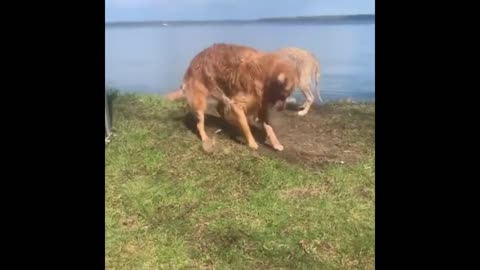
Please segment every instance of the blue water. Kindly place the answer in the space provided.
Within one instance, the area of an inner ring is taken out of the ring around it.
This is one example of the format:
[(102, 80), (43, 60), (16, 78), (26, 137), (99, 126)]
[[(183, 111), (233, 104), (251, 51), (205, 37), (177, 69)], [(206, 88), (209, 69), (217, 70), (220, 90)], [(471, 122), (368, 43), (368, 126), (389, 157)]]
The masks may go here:
[[(181, 82), (184, 73), (190, 61), (198, 52), (214, 43), (221, 42), (240, 44), (254, 47), (261, 50), (275, 50), (282, 47), (293, 46), (309, 50), (317, 56), (321, 65), (320, 89), (323, 100), (351, 99), (356, 100), (375, 100), (375, 24), (313, 25), (256, 24), (248, 25), (156, 26), (105, 27), (105, 65), (106, 86), (116, 88), (126, 92), (156, 93), (160, 94), (177, 89)], [(302, 97), (301, 92), (296, 92), (295, 97)]]

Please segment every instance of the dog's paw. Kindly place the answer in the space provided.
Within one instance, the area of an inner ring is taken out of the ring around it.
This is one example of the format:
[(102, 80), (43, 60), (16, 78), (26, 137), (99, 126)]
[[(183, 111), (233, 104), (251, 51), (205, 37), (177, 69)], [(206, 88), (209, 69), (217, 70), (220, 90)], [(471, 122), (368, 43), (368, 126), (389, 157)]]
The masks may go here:
[(299, 111), (298, 114), (299, 116), (303, 116), (307, 114), (307, 111), (303, 110), (301, 111)]
[(273, 145), (273, 148), (278, 151), (283, 151), (284, 150), (284, 146), (280, 144), (276, 145)]
[(202, 147), (204, 151), (208, 153), (212, 153), (214, 151), (215, 145), (215, 139), (209, 139), (202, 142)]
[(258, 144), (255, 142), (251, 142), (253, 143), (249, 143), (249, 145), (248, 145), (251, 149), (256, 150), (258, 149)]

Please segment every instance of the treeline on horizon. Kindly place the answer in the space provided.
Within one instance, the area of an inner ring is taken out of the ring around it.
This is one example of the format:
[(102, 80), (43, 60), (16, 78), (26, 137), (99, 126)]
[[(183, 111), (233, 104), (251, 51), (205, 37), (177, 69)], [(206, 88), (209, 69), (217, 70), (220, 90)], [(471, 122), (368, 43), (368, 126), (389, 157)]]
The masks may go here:
[(343, 15), (321, 16), (308, 16), (286, 17), (264, 18), (253, 20), (188, 20), (166, 21), (130, 21), (106, 22), (105, 26), (115, 26), (138, 25), (154, 25), (158, 24), (177, 25), (187, 25), (210, 24), (240, 24), (263, 23), (308, 23), (331, 24), (354, 23), (375, 23), (375, 14), (368, 14), (366, 15)]

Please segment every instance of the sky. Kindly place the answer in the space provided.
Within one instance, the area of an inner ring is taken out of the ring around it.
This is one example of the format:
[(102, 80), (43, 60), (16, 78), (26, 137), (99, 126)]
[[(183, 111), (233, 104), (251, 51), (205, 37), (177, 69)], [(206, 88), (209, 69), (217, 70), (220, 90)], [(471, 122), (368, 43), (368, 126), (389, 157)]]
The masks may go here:
[(375, 0), (105, 0), (105, 22), (126, 21), (174, 20), (211, 20), (234, 19), (255, 19), (269, 17), (282, 17), (305, 16), (328, 15), (371, 14), (375, 14)]

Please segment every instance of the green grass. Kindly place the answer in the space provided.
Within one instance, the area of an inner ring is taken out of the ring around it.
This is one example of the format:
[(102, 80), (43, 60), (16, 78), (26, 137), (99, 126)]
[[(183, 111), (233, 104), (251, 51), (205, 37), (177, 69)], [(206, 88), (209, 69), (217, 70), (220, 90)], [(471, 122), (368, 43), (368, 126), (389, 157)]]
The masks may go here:
[[(198, 138), (177, 118), (185, 113), (184, 103), (170, 103), (156, 96), (119, 95), (114, 102), (114, 129), (116, 135), (106, 147), (105, 212), (105, 237), (106, 269), (374, 269), (375, 257), (375, 229), (374, 214), (375, 208), (374, 155), (373, 144), (365, 146), (371, 149), (354, 163), (333, 163), (316, 168), (297, 165), (278, 158), (249, 150), (247, 146), (224, 139), (220, 143), (226, 146), (224, 150), (210, 154), (202, 152)], [(359, 116), (374, 114), (374, 104), (355, 104), (341, 103), (328, 105), (342, 114)], [(362, 136), (359, 128), (353, 135)], [(375, 129), (371, 123), (367, 127)]]

